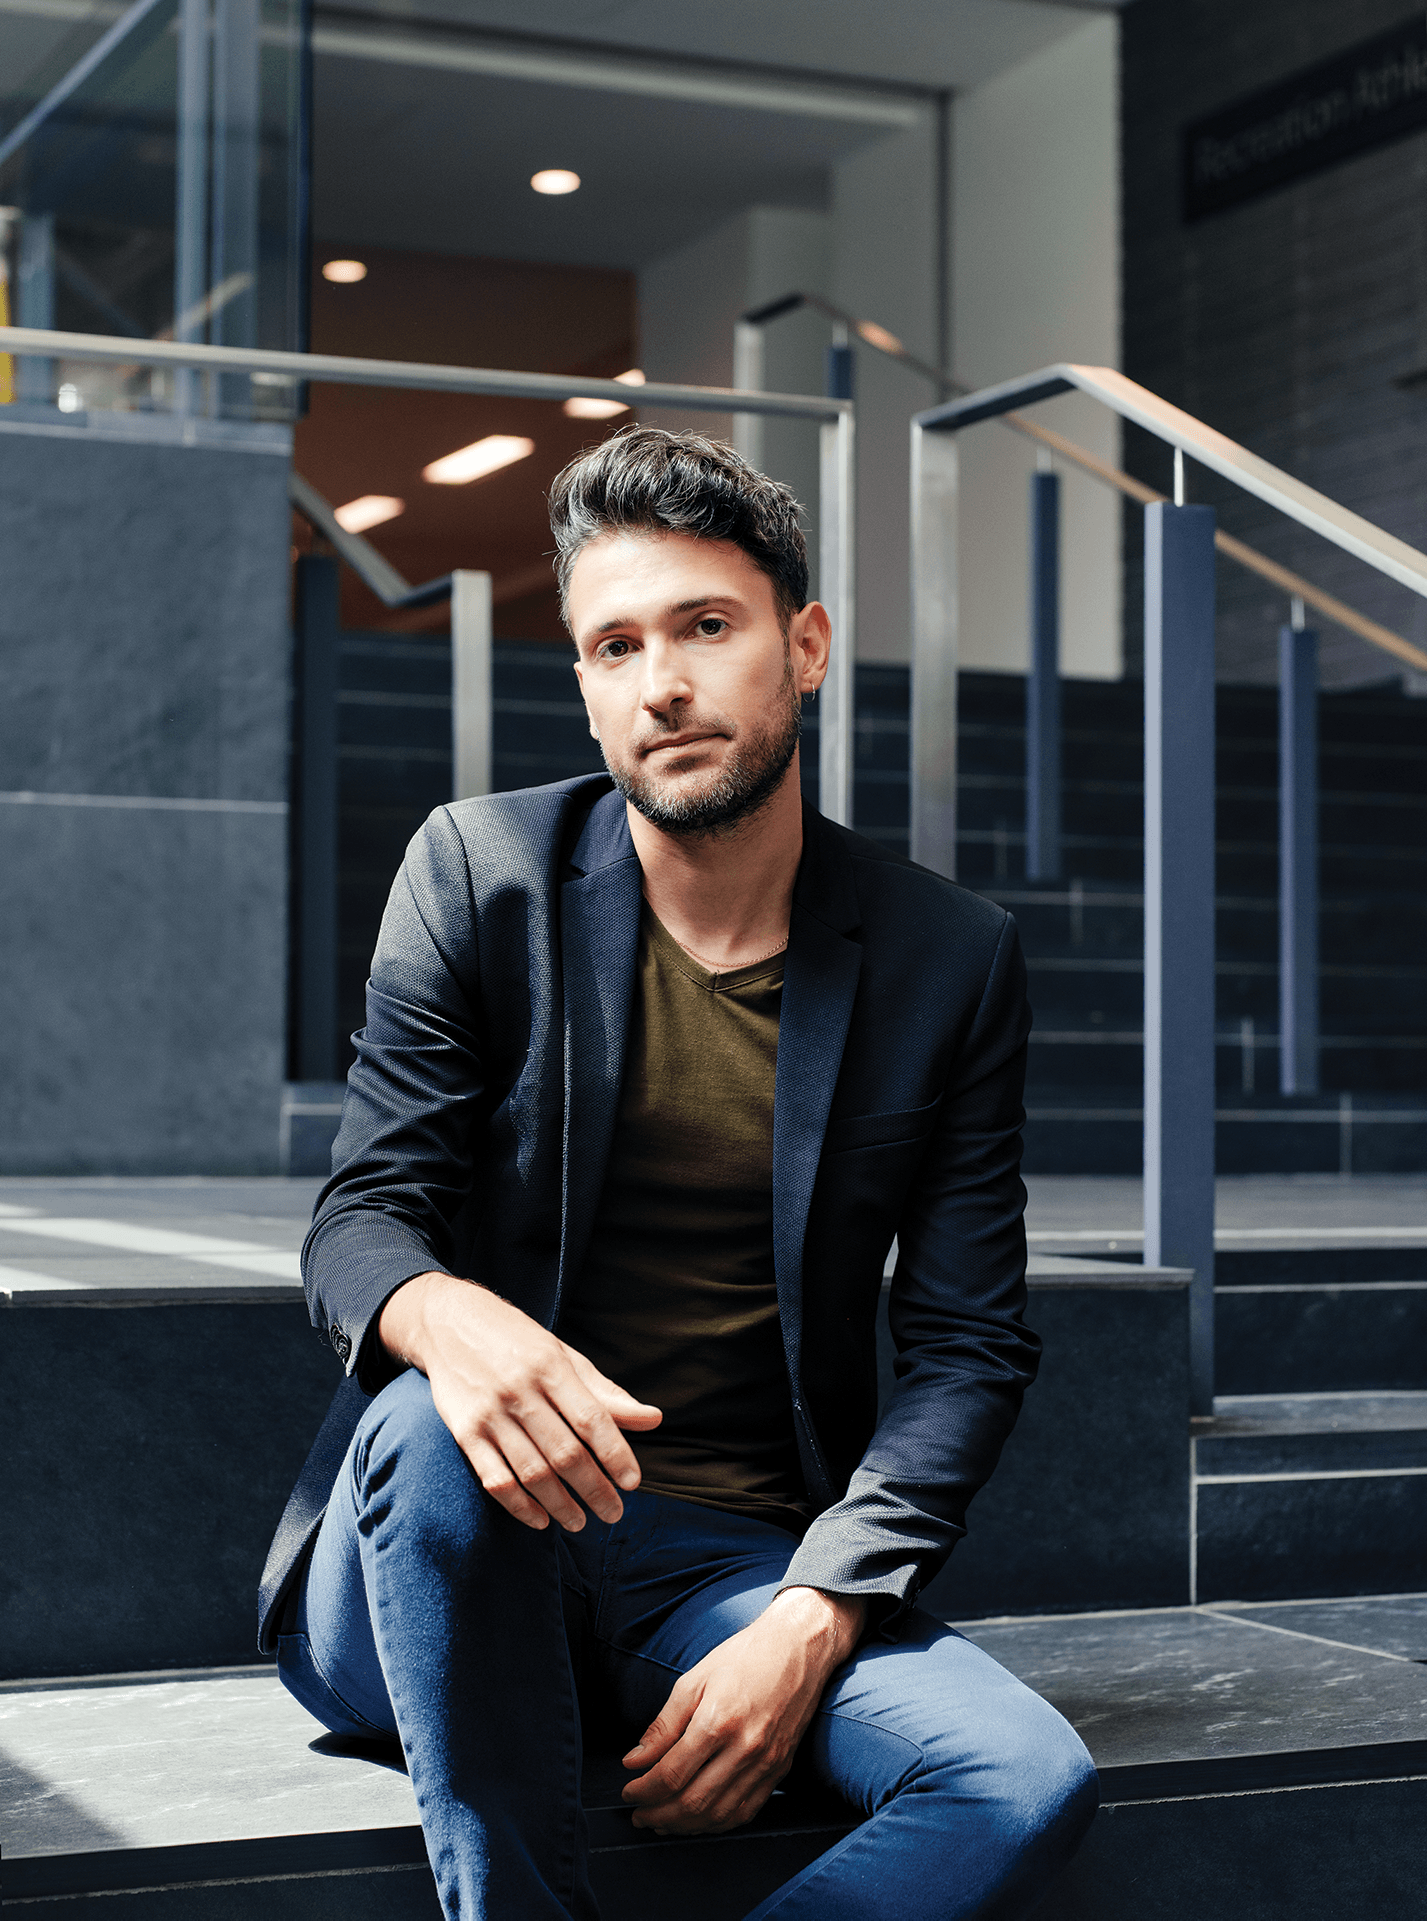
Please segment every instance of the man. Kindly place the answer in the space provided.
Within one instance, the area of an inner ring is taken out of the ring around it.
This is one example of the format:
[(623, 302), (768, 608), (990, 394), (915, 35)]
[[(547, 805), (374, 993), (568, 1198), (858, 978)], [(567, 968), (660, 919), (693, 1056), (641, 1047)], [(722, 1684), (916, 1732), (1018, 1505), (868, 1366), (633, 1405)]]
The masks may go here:
[[(582, 695), (609, 774), (457, 804), (436, 812), (410, 846), (379, 936), (334, 1162), (304, 1253), (308, 1298), (350, 1374), (280, 1530), (265, 1582), (264, 1633), (290, 1690), (336, 1732), (400, 1734), (447, 1914), (593, 1918), (579, 1796), (583, 1703), (626, 1738), (632, 1823), (664, 1835), (727, 1831), (754, 1815), (795, 1761), (865, 1814), (864, 1825), (759, 1907), (759, 1917), (1012, 1916), (1028, 1911), (1094, 1814), (1095, 1778), (1082, 1745), (1053, 1709), (913, 1603), (959, 1537), (1034, 1374), (1039, 1344), (1026, 1329), (1019, 1131), (1028, 1014), (1015, 927), (1001, 910), (825, 821), (799, 799), (799, 713), (825, 676), (831, 637), (825, 609), (808, 599), (806, 555), (792, 495), (708, 439), (634, 428), (577, 459), (551, 492), (557, 565)], [(897, 1385), (878, 1418), (873, 1317), (893, 1235), (900, 1253), (890, 1296)]]

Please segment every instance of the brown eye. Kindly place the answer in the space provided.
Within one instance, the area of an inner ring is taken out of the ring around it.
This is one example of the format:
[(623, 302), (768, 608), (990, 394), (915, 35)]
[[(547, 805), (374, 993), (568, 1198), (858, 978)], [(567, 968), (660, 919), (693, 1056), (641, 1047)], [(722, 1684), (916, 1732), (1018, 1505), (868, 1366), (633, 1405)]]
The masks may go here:
[(706, 617), (698, 623), (698, 631), (708, 637), (713, 637), (728, 624), (720, 617)]

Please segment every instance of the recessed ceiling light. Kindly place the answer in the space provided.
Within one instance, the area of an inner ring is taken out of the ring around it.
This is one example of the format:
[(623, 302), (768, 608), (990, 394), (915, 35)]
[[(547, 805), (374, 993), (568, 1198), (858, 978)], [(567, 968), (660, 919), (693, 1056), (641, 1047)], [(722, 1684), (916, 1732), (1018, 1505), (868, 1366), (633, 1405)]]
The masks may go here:
[(360, 261), (349, 259), (328, 260), (321, 269), (324, 279), (337, 284), (355, 284), (365, 279), (368, 272), (367, 266)]
[(446, 485), (467, 484), (527, 457), (534, 451), (535, 442), (527, 437), (507, 435), (490, 435), (423, 467), (423, 478), (429, 482)]
[(859, 321), (857, 325), (857, 333), (868, 343), (889, 353), (901, 354), (906, 351), (900, 339), (885, 328), (873, 321)]
[[(566, 400), (563, 406), (564, 413), (571, 418), (596, 419), (610, 418), (629, 410), (629, 403), (592, 397), (573, 397)], [(645, 377), (641, 369), (632, 369), (614, 377), (622, 384), (636, 386), (645, 385)]]
[(405, 511), (405, 501), (396, 497), (369, 494), (355, 499), (335, 509), (334, 517), (346, 532), (357, 534), (396, 518)]
[(579, 189), (582, 180), (577, 173), (566, 169), (543, 169), (532, 175), (530, 185), (538, 193), (549, 196), (567, 195)]

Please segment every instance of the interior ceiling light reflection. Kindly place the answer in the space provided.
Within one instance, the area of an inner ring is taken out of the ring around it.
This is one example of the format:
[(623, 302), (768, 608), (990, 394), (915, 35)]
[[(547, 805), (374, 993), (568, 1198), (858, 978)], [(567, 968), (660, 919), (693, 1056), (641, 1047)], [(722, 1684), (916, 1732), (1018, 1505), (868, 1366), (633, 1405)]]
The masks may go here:
[(528, 437), (498, 434), (486, 436), (423, 467), (423, 478), (429, 482), (445, 485), (463, 485), (484, 477), (529, 456), (534, 451), (535, 443)]
[[(573, 397), (563, 402), (563, 412), (571, 418), (584, 419), (608, 419), (629, 410), (629, 404), (607, 399), (588, 397)], [(623, 384), (636, 387), (645, 384), (645, 374), (639, 369), (631, 369), (615, 376), (616, 380)]]
[(364, 263), (351, 259), (339, 259), (326, 262), (321, 269), (323, 278), (335, 284), (354, 284), (366, 279), (368, 268)]
[(550, 196), (566, 195), (578, 190), (581, 184), (581, 178), (577, 173), (566, 169), (542, 169), (531, 176), (530, 185), (539, 194)]
[(405, 501), (396, 497), (368, 493), (334, 509), (334, 516), (341, 527), (349, 533), (358, 534), (400, 516), (405, 510)]

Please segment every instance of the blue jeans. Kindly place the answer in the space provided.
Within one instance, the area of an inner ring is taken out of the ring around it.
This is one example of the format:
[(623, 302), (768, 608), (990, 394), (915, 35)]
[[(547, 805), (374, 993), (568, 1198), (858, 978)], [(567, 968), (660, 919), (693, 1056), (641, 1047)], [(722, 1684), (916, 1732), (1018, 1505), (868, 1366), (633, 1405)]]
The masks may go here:
[[(612, 1526), (590, 1517), (580, 1534), (527, 1529), (485, 1494), (434, 1408), (425, 1378), (404, 1372), (367, 1409), (335, 1487), (303, 1585), (295, 1632), (282, 1638), (278, 1667), (289, 1690), (335, 1733), (400, 1735), (444, 1912), (451, 1916), (596, 1921), (580, 1802), (581, 1694), (601, 1696), (606, 1735), (630, 1744), (659, 1710), (678, 1676), (761, 1613), (775, 1594), (796, 1542), (784, 1529), (643, 1492), (624, 1496), (624, 1518)], [(925, 1921), (1026, 1915), (1083, 1835), (1097, 1807), (1096, 1776), (1083, 1744), (1057, 1712), (961, 1635), (917, 1611), (896, 1643), (869, 1642), (832, 1678), (796, 1763), (864, 1816), (862, 1825), (759, 1905), (756, 1921), (858, 1921), (914, 1915)]]

